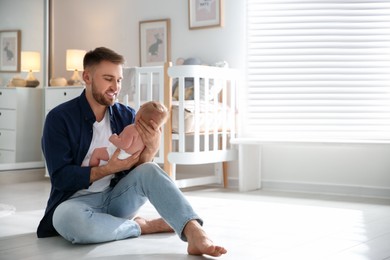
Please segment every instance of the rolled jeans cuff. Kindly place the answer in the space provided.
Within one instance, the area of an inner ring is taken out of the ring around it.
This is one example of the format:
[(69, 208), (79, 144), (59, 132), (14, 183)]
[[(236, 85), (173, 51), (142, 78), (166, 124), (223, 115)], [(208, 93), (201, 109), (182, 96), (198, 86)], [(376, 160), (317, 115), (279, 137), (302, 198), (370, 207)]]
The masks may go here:
[(189, 221), (196, 220), (202, 227), (203, 225), (203, 220), (197, 216), (193, 216), (195, 217), (190, 218), (184, 222), (183, 226), (181, 228), (179, 233), (178, 231), (179, 236), (181, 240), (187, 242), (187, 239), (185, 235), (184, 234), (184, 230)]

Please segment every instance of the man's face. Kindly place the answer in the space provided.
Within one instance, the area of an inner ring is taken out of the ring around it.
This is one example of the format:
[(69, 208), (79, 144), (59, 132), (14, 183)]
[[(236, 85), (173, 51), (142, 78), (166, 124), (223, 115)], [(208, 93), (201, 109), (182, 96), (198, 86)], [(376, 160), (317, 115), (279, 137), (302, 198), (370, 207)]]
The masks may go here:
[(93, 68), (88, 71), (90, 80), (86, 80), (86, 84), (90, 86), (93, 98), (99, 104), (105, 106), (109, 106), (113, 105), (120, 91), (121, 87), (121, 81), (123, 77), (122, 72), (122, 65), (112, 63), (107, 61), (104, 61), (99, 64)]

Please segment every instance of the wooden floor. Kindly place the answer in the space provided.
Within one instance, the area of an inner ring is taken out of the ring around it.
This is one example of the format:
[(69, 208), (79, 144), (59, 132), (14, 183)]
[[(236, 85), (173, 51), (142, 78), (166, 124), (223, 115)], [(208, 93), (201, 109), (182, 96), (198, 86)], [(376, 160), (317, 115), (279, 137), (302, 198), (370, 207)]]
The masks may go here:
[[(382, 199), (356, 198), (322, 195), (258, 191), (245, 193), (213, 187), (204, 187), (200, 189), (184, 190), (186, 196), (205, 221), (205, 229), (216, 243), (227, 247), (229, 253), (219, 259), (247, 260), (258, 259), (270, 260), (274, 259), (313, 260), (323, 259), (348, 260), (375, 260), (390, 259), (390, 201)], [(36, 227), (43, 213), (51, 184), (46, 180), (14, 184), (0, 184), (0, 260), (29, 259), (140, 259), (145, 260), (170, 259), (211, 259), (206, 257), (190, 256), (186, 254), (186, 244), (173, 234), (144, 235), (138, 238), (93, 245), (72, 245), (60, 237), (37, 239), (35, 233)], [(145, 217), (153, 217), (158, 215), (151, 205), (147, 203), (140, 213)]]

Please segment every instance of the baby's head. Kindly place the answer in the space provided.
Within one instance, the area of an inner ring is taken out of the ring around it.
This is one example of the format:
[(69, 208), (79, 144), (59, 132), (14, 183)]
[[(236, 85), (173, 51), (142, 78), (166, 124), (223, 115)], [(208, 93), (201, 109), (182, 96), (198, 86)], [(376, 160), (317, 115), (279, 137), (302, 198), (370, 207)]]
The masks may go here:
[(136, 121), (140, 118), (146, 122), (148, 123), (151, 119), (152, 120), (160, 127), (167, 121), (169, 116), (169, 112), (167, 108), (161, 103), (156, 101), (150, 101), (143, 104), (138, 111), (136, 115), (135, 121)]

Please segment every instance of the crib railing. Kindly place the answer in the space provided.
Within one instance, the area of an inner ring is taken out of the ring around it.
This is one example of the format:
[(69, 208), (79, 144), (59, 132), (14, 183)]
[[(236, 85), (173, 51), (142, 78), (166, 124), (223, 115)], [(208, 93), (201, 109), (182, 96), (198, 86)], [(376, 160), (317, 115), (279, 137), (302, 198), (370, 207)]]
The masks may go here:
[[(177, 182), (179, 187), (205, 184), (207, 182), (218, 182), (225, 167), (220, 165), (225, 162), (237, 159), (237, 151), (230, 143), (230, 138), (236, 135), (236, 93), (239, 77), (237, 70), (205, 66), (193, 66), (189, 65), (177, 66), (168, 63), (163, 67), (138, 67), (132, 68), (134, 73), (134, 86), (125, 97), (127, 104), (138, 110), (142, 103), (149, 100), (157, 100), (164, 103), (171, 111), (171, 117), (164, 127), (160, 142), (162, 148), (155, 158), (155, 162), (164, 164), (164, 170)], [(176, 164), (190, 165), (207, 164), (210, 163), (220, 163), (214, 176), (192, 182), (188, 180), (181, 184), (176, 179)], [(193, 101), (185, 100), (185, 80), (192, 79), (193, 83)], [(178, 92), (178, 99), (175, 103), (175, 113), (173, 113), (172, 89), (173, 84), (177, 84)], [(186, 128), (186, 118), (190, 114), (193, 118), (193, 129), (189, 134)], [(173, 134), (172, 132), (172, 123), (174, 119), (177, 125)], [(191, 113), (188, 113), (188, 105), (191, 101), (193, 105)]]

